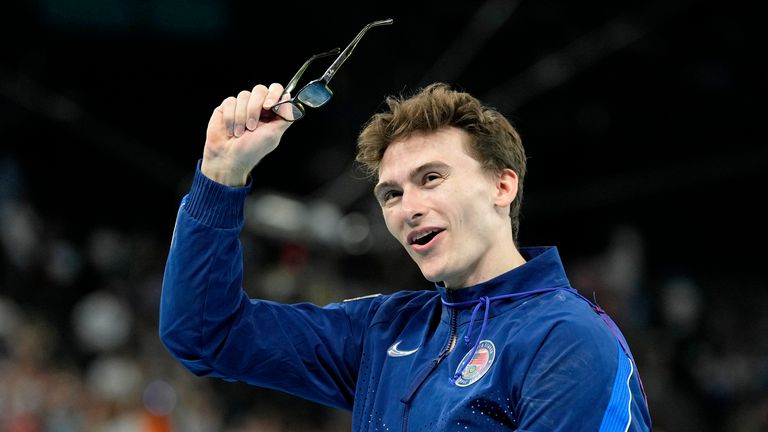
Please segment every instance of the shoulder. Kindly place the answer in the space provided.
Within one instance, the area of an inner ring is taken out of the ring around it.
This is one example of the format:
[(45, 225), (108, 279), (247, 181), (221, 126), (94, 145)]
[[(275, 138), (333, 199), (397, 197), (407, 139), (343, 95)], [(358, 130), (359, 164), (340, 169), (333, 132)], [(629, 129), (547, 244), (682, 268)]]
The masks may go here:
[(367, 314), (371, 315), (371, 324), (375, 324), (381, 322), (390, 322), (398, 317), (405, 315), (412, 315), (414, 311), (427, 308), (431, 310), (433, 302), (439, 301), (439, 295), (436, 291), (422, 290), (414, 291), (400, 291), (389, 294), (374, 294), (358, 297), (346, 299), (339, 304), (350, 313), (365, 310)]
[(359, 301), (364, 300), (377, 298), (383, 295), (380, 293), (375, 293), (373, 294), (372, 294), (361, 296), (350, 298), (344, 299), (341, 303), (346, 303)]
[(538, 296), (529, 302), (530, 312), (528, 324), (542, 339), (542, 343), (553, 342), (570, 345), (574, 343), (585, 349), (606, 349), (612, 352), (615, 348), (616, 338), (608, 325), (590, 303), (575, 293), (567, 291), (554, 291)]
[(343, 299), (340, 303), (354, 305), (362, 304), (385, 305), (401, 305), (415, 302), (419, 302), (438, 295), (437, 291), (419, 290), (408, 291), (405, 290), (387, 294), (379, 293), (375, 293)]

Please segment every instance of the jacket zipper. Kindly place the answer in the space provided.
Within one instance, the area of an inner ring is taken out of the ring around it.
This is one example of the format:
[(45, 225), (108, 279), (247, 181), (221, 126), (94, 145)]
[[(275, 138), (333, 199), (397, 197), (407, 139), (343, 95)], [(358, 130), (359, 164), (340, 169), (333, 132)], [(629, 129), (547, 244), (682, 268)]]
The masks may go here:
[(449, 320), (450, 324), (450, 334), (448, 342), (444, 349), (440, 353), (437, 358), (431, 361), (429, 365), (417, 376), (416, 382), (408, 393), (401, 400), (405, 405), (403, 417), (403, 424), (402, 431), (407, 432), (408, 428), (408, 420), (410, 408), (410, 404), (416, 392), (421, 385), (431, 373), (439, 364), (455, 347), (457, 340), (457, 314), (453, 308), (450, 308), (450, 316)]
[(453, 350), (456, 344), (457, 340), (457, 330), (456, 332), (457, 324), (457, 315), (454, 309), (451, 307), (450, 314), (450, 338), (448, 344), (438, 357), (438, 361), (440, 361), (448, 354)]

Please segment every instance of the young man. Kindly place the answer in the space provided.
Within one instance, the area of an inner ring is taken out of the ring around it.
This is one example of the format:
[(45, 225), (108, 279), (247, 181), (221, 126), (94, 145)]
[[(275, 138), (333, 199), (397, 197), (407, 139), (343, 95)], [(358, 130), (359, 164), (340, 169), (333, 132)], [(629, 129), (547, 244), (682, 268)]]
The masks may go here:
[(375, 190), (387, 227), (437, 289), (426, 291), (406, 291), (320, 306), (305, 304), (289, 305), (247, 298), (241, 287), (243, 262), (239, 239), (250, 170), (267, 154), (275, 149), (290, 123), (290, 103), (271, 110), (282, 94), (282, 86), (273, 83), (227, 99), (211, 114), (203, 156), (190, 191), (181, 204), (166, 269), (161, 302), (160, 334), (168, 350), (193, 373), (245, 382), (282, 391), (353, 412), (353, 431), (434, 431), (463, 430), (576, 431), (646, 431), (652, 429), (647, 404), (634, 360), (623, 336), (606, 314), (570, 287), (555, 247), (517, 248), (516, 239), (526, 161), (519, 135), (504, 117), (469, 95), (435, 83), (409, 98), (388, 98), (389, 110), (373, 116), (359, 137), (357, 158), (377, 181)]

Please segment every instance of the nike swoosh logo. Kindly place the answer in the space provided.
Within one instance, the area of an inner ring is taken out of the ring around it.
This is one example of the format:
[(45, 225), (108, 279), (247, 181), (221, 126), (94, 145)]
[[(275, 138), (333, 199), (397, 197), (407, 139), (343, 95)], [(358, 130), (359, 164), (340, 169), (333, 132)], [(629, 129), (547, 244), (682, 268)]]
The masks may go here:
[(401, 342), (402, 341), (398, 341), (389, 347), (387, 351), (387, 355), (391, 357), (401, 357), (408, 356), (418, 351), (419, 347), (412, 350), (408, 350), (404, 351), (399, 350), (398, 347)]

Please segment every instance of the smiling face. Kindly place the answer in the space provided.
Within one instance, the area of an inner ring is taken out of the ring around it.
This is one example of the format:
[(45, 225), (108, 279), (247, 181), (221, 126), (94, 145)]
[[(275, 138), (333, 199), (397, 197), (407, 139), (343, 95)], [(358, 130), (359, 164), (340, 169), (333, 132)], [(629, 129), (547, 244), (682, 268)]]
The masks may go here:
[(432, 282), (443, 282), (447, 288), (458, 288), (477, 284), (510, 270), (524, 262), (514, 245), (509, 219), (509, 205), (514, 200), (517, 189), (517, 175), (509, 168), (500, 173), (490, 173), (466, 152), (470, 136), (460, 128), (448, 127), (431, 133), (417, 133), (403, 140), (395, 141), (388, 146), (381, 160), (378, 183), (374, 191), (383, 211), (384, 218), (389, 231), (403, 246), (420, 268), (425, 277)]

